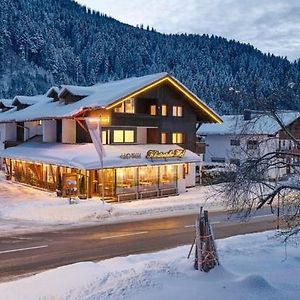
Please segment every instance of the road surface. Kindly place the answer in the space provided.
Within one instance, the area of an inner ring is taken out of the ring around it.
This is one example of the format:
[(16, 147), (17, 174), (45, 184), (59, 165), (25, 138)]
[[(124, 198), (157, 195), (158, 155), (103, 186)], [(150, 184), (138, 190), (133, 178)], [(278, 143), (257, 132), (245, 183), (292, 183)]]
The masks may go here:
[[(193, 225), (197, 215), (188, 215), (107, 225), (101, 225), (44, 232), (25, 234), (0, 238), (0, 280), (5, 281), (17, 277), (36, 273), (45, 270), (56, 267), (81, 261), (97, 261), (118, 256), (150, 252), (161, 250), (192, 243), (194, 238), (194, 229)], [(276, 220), (274, 216), (262, 211), (262, 213), (247, 223), (242, 223), (237, 220), (227, 220), (226, 212), (215, 212), (209, 213), (210, 221), (213, 227), (216, 238), (223, 238), (235, 235), (263, 231), (276, 228)]]

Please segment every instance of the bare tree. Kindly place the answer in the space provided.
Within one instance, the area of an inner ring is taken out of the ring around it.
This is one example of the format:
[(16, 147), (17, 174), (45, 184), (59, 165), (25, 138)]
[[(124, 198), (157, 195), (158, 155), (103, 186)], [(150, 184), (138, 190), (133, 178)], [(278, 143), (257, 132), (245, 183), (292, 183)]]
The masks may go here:
[[(269, 126), (261, 121), (263, 120), (267, 123), (271, 120), (279, 126), (280, 135), (290, 141), (290, 148), (281, 148), (278, 144), (278, 134), (273, 136), (271, 135), (260, 139), (257, 133), (257, 144), (244, 143), (240, 150), (242, 159), (239, 166), (236, 167), (236, 171), (218, 191), (223, 194), (228, 208), (231, 212), (236, 213), (243, 218), (248, 218), (252, 216), (255, 211), (263, 207), (269, 206), (273, 212), (274, 207), (280, 207), (281, 233), (284, 238), (287, 239), (300, 233), (300, 136), (296, 136), (285, 122), (277, 105), (284, 96), (287, 101), (293, 97), (299, 112), (300, 111), (299, 98), (299, 93), (294, 90), (296, 84), (290, 83), (287, 87), (286, 91), (272, 91), (268, 93), (261, 92), (255, 96), (256, 107), (260, 107), (260, 111), (240, 128), (236, 134), (238, 139), (243, 140), (249, 140), (249, 131), (254, 137), (257, 126)], [(271, 147), (272, 141), (277, 141), (277, 147)], [(241, 126), (239, 120), (237, 120), (236, 127)]]

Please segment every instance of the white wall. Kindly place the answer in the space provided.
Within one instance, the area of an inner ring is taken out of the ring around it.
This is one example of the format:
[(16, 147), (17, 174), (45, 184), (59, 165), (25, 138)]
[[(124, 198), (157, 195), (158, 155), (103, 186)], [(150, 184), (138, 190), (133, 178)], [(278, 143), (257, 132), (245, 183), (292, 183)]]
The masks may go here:
[(231, 154), (230, 141), (230, 136), (226, 135), (208, 135), (210, 136), (206, 136), (205, 141), (206, 145), (206, 149), (204, 157), (204, 161), (208, 162), (212, 162), (212, 158), (225, 158), (225, 163), (229, 162), (229, 158)]
[(143, 127), (137, 127), (137, 136), (136, 138), (137, 144), (147, 144), (147, 128)]
[(30, 138), (37, 135), (42, 135), (42, 127), (39, 123), (38, 121), (32, 121), (28, 122), (24, 122), (24, 139), (25, 141)]
[(43, 120), (42, 123), (43, 138), (43, 142), (56, 142), (56, 120)]
[(7, 140), (14, 141), (16, 140), (16, 123), (14, 122), (12, 123), (8, 123), (4, 124), (5, 128), (5, 136), (3, 137), (3, 141)]
[(76, 121), (72, 119), (63, 119), (62, 122), (62, 143), (76, 143)]
[(186, 187), (196, 186), (195, 185), (196, 174), (195, 172), (196, 164), (194, 163), (189, 163), (189, 173), (185, 175)]

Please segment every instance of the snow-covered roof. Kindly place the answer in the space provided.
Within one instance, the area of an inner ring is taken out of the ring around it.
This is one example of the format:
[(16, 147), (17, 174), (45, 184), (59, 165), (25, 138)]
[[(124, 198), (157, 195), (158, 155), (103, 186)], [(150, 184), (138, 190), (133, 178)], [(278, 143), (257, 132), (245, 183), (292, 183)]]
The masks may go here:
[[(40, 143), (28, 142), (14, 147), (8, 148), (4, 150), (0, 151), (0, 157), (10, 158), (20, 160), (57, 165), (82, 169), (97, 169), (101, 168), (100, 161), (94, 146), (92, 143), (82, 144)], [(150, 160), (146, 158), (147, 150), (157, 150), (161, 152), (168, 152), (169, 150), (184, 149), (176, 145), (147, 144), (149, 145), (104, 145), (106, 155), (103, 162), (105, 168), (153, 165), (188, 162), (200, 162), (201, 158), (193, 152), (186, 150), (183, 158), (178, 158), (156, 159)], [(125, 159), (120, 157), (120, 155), (126, 153), (139, 153), (141, 154), (140, 158), (133, 158)]]
[[(193, 94), (173, 77), (164, 72), (140, 77), (134, 77), (126, 79), (104, 83), (100, 83), (90, 87), (69, 86), (62, 86), (59, 95), (61, 96), (67, 91), (77, 96), (84, 96), (84, 98), (73, 103), (66, 104), (59, 102), (52, 102), (47, 100), (43, 101), (43, 106), (40, 105), (42, 101), (36, 101), (40, 103), (24, 109), (9, 119), (0, 116), (0, 122), (21, 121), (47, 119), (72, 117), (80, 113), (86, 109), (90, 109), (109, 108), (109, 106), (118, 102), (137, 93), (143, 89), (163, 80), (170, 80), (172, 83), (185, 89), (186, 94), (191, 96), (193, 104), (206, 115), (207, 115), (209, 120), (213, 120), (215, 122), (221, 122), (220, 117), (194, 94)], [(47, 98), (44, 94), (43, 96)]]
[(29, 105), (33, 105), (37, 103), (44, 103), (48, 102), (50, 98), (49, 98), (45, 95), (37, 95), (33, 96), (15, 96), (13, 100), (13, 105), (16, 105), (17, 101), (18, 102), (22, 104)]
[(11, 99), (0, 99), (0, 102), (3, 106), (8, 107), (13, 107), (12, 102), (14, 101)]
[[(244, 115), (227, 115), (221, 116), (223, 123), (221, 124), (204, 124), (197, 130), (197, 135), (221, 135), (250, 134), (273, 135), (277, 133), (281, 128), (277, 121), (275, 120), (273, 116), (264, 114), (257, 114), (249, 120), (244, 120)], [(293, 122), (300, 117), (300, 112), (292, 111), (285, 111), (283, 112), (279, 112), (278, 114), (283, 123), (287, 126)]]
[(53, 90), (55, 92), (58, 94), (59, 94), (60, 88), (56, 86), (51, 86), (53, 87), (50, 87), (48, 91), (47, 91), (45, 95), (48, 97), (49, 97), (49, 96)]

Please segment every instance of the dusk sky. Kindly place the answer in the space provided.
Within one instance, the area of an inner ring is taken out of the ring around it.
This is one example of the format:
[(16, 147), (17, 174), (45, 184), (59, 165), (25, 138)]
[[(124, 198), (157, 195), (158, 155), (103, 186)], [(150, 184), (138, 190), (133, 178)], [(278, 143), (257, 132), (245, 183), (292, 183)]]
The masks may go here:
[(121, 21), (132, 25), (143, 24), (156, 28), (157, 31), (165, 33), (184, 33), (213, 34), (225, 37), (229, 39), (233, 39), (252, 44), (264, 52), (270, 52), (278, 55), (287, 56), (291, 61), (300, 57), (300, 0), (184, 0), (107, 0), (77, 0), (78, 2), (115, 18)]

